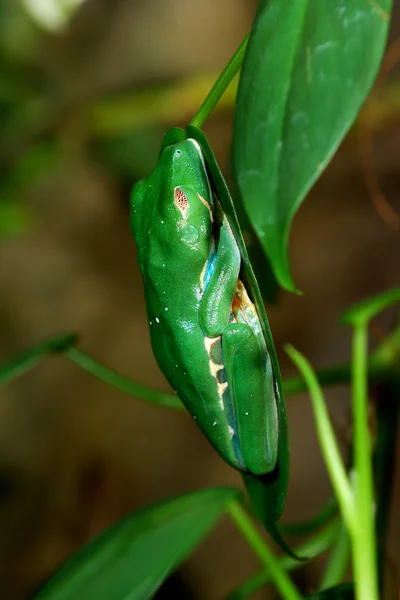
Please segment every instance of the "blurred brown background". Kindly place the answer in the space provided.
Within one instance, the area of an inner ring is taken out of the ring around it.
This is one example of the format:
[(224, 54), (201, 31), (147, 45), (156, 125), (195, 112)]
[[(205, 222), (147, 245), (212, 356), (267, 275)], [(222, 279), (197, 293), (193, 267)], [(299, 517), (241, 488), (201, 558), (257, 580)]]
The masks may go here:
[[(173, 125), (185, 125), (205, 96), (206, 91), (249, 29), (256, 4), (255, 0), (86, 0), (62, 28), (49, 29), (27, 13), (24, 3), (2, 0), (0, 17), (2, 137), (0, 144), (1, 185), (0, 196), (0, 356), (3, 360), (57, 332), (79, 331), (82, 349), (126, 375), (151, 386), (168, 389), (150, 350), (140, 274), (128, 223), (128, 193), (134, 180), (147, 174), (153, 166), (164, 130)], [(24, 599), (60, 562), (94, 534), (126, 512), (164, 498), (211, 485), (240, 484), (240, 477), (221, 461), (187, 415), (149, 406), (111, 389), (60, 357), (53, 357), (0, 391), (0, 597), (9, 600)], [(282, 293), (280, 305), (268, 310), (284, 376), (295, 373), (281, 347), (290, 340), (319, 367), (346, 361), (350, 356), (350, 331), (337, 323), (340, 312), (351, 303), (400, 283), (399, 230), (395, 220), (387, 223), (369, 197), (361, 164), (359, 125), (350, 132), (340, 150), (296, 217), (290, 244), (294, 278), (304, 294), (301, 298)], [(225, 519), (186, 563), (163, 596), (218, 599), (260, 567), (231, 524)], [(313, 516), (329, 495), (330, 488), (316, 440), (309, 400), (305, 395), (288, 399), (292, 452), (292, 471), (286, 516), (292, 520)], [(400, 94), (398, 70), (393, 69), (373, 98), (373, 109), (360, 118), (365, 127), (374, 129), (374, 169), (387, 199), (396, 211), (400, 212)], [(209, 120), (204, 128), (228, 176), (233, 103)], [(349, 392), (345, 387), (326, 392), (339, 434), (346, 437), (349, 427)], [(387, 560), (393, 568), (400, 563), (399, 517), (395, 510)], [(318, 565), (311, 564), (295, 577), (305, 591), (318, 579)], [(400, 35), (400, 12), (397, 7), (392, 23), (391, 42)], [(384, 317), (380, 326), (389, 326), (391, 317)], [(265, 590), (257, 598), (276, 597)]]

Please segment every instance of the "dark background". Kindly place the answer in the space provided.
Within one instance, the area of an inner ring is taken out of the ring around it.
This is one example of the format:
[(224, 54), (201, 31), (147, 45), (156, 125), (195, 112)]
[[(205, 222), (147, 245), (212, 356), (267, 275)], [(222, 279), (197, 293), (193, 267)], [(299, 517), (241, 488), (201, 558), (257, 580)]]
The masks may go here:
[[(168, 387), (151, 354), (140, 275), (128, 222), (128, 197), (131, 184), (153, 167), (164, 130), (173, 125), (185, 125), (249, 28), (255, 10), (254, 0), (87, 0), (62, 30), (50, 31), (37, 24), (23, 9), (23, 3), (1, 0), (0, 5), (2, 135), (0, 145), (0, 356), (3, 360), (55, 333), (77, 331), (82, 335), (80, 347), (104, 363), (141, 382), (164, 390)], [(222, 462), (186, 414), (146, 405), (106, 386), (60, 357), (53, 357), (0, 391), (0, 597), (12, 600), (25, 598), (57, 565), (84, 542), (126, 512), (164, 498), (211, 485), (240, 484), (240, 476)], [(308, 356), (316, 368), (349, 360), (351, 331), (337, 323), (341, 312), (349, 304), (400, 283), (398, 215), (384, 220), (380, 203), (369, 195), (361, 159), (369, 149), (368, 132), (373, 131), (374, 162), (368, 166), (397, 215), (400, 210), (400, 81), (395, 67), (380, 87), (296, 217), (290, 240), (291, 263), (296, 283), (305, 293), (300, 297), (282, 293), (279, 304), (268, 311), (284, 377), (295, 372), (281, 346), (289, 341)], [(218, 598), (258, 569), (258, 563), (226, 518), (181, 569), (178, 580), (169, 584), (170, 597)], [(331, 492), (316, 439), (309, 399), (304, 395), (287, 400), (291, 432), (292, 472), (285, 516), (292, 520), (313, 516)], [(229, 98), (206, 124), (205, 130), (228, 177), (233, 103)], [(350, 435), (349, 390), (345, 387), (326, 392), (339, 439), (346, 444)], [(386, 562), (393, 578), (400, 560), (399, 515), (394, 510)], [(322, 564), (312, 563), (296, 578), (304, 590), (312, 590)], [(371, 339), (390, 328), (392, 316), (383, 317)], [(391, 42), (399, 36), (399, 9), (392, 22)], [(400, 480), (396, 480), (397, 504), (400, 496)], [(178, 587), (180, 577), (190, 592)]]

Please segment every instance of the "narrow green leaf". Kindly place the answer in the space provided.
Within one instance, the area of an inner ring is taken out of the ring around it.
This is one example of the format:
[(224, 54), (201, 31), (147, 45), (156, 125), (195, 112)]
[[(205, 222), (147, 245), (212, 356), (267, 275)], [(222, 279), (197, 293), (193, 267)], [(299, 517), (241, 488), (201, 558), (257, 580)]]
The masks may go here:
[(287, 254), (288, 239), (291, 221), (309, 189), (325, 167), (352, 123), (375, 78), (383, 52), (388, 28), (391, 0), (368, 2), (364, 0), (317, 2), (298, 0), (283, 2), (279, 0), (260, 0), (241, 72), (235, 114), (233, 149), (234, 168), (242, 199), (250, 220), (271, 263), (279, 283), (291, 292), (296, 290), (290, 271)]
[(241, 266), (240, 277), (245, 285), (257, 309), (271, 361), (273, 374), (276, 390), (279, 432), (278, 439), (278, 460), (274, 471), (262, 477), (256, 477), (250, 474), (245, 474), (243, 478), (255, 511), (267, 530), (276, 542), (285, 552), (292, 553), (282, 536), (276, 524), (283, 511), (287, 489), (290, 465), (287, 420), (279, 365), (269, 324), (259, 287), (245, 245), (231, 195), (212, 150), (204, 133), (194, 126), (188, 126), (186, 135), (195, 139), (200, 145), (209, 174), (210, 181), (233, 231), (241, 254)]
[(307, 558), (296, 554), (283, 537), (280, 527), (278, 523), (277, 507), (284, 505), (287, 490), (282, 488), (278, 470), (274, 470), (272, 473), (261, 477), (248, 473), (243, 473), (242, 476), (245, 487), (250, 500), (253, 511), (275, 542), (285, 553), (294, 559), (300, 561), (307, 560)]
[(21, 375), (32, 368), (45, 356), (49, 354), (63, 352), (77, 343), (79, 337), (75, 334), (66, 334), (53, 337), (32, 348), (21, 353), (17, 357), (6, 363), (0, 366), (0, 385), (7, 383), (11, 380)]
[(400, 302), (400, 288), (394, 288), (371, 298), (365, 300), (350, 307), (341, 315), (341, 323), (354, 326), (366, 324), (376, 316), (391, 306)]
[(320, 586), (320, 591), (324, 591), (340, 584), (344, 579), (350, 563), (351, 553), (351, 542), (346, 527), (342, 521), (341, 527), (334, 545), (330, 554), (329, 560), (325, 568)]
[(34, 600), (143, 600), (151, 597), (169, 574), (193, 549), (207, 534), (227, 507), (229, 501), (240, 496), (240, 492), (233, 488), (211, 488), (179, 497), (175, 499), (148, 507), (125, 518), (80, 551), (57, 572), (34, 598)]

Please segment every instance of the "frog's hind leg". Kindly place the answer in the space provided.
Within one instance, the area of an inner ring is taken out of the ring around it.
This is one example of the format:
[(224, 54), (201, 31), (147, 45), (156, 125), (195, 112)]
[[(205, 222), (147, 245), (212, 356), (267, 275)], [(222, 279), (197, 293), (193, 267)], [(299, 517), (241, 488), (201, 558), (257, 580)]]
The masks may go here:
[(273, 373), (268, 353), (264, 350), (250, 326), (243, 323), (231, 323), (225, 327), (222, 336), (222, 349), (232, 410), (235, 416), (234, 423), (234, 433), (237, 437), (244, 463), (248, 471), (256, 475), (263, 475), (273, 470), (277, 461), (278, 435), (278, 418), (275, 397)]

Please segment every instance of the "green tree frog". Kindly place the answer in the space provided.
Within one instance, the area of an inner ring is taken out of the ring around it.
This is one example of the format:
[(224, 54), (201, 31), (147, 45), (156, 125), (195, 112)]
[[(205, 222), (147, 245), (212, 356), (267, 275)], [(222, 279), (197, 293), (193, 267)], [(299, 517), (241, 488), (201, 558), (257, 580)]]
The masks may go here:
[(160, 368), (196, 422), (222, 457), (239, 471), (261, 476), (273, 471), (277, 463), (279, 434), (277, 400), (278, 389), (273, 375), (270, 356), (258, 313), (240, 277), (241, 254), (232, 229), (211, 186), (201, 147), (195, 139), (189, 138), (163, 147), (157, 166), (147, 178), (135, 184), (131, 196), (131, 226), (137, 245), (139, 263), (143, 279), (148, 320), (153, 351)]

